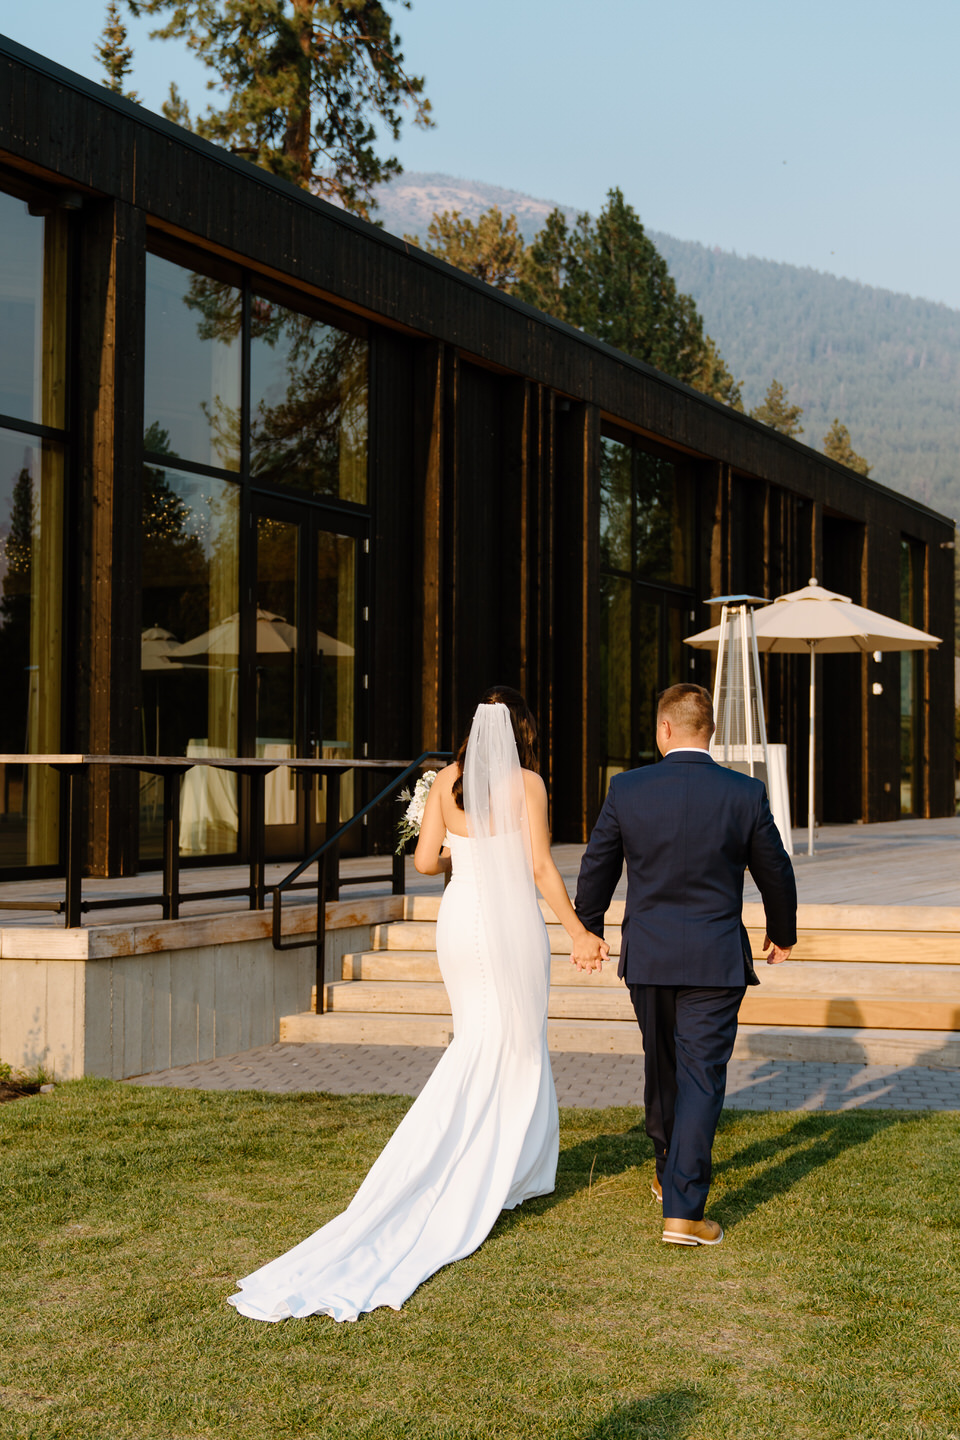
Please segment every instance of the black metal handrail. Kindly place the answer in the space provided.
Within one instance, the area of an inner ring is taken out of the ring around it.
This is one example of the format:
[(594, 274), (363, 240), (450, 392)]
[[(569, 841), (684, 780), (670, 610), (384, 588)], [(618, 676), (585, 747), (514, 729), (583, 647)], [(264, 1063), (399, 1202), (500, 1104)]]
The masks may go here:
[[(359, 810), (281, 880), (271, 885), (273, 912), (272, 937), (274, 949), (278, 951), (316, 947), (316, 987), (315, 1012), (322, 1015), (325, 1006), (324, 961), (326, 926), (326, 903), (339, 899), (340, 885), (365, 883), (386, 878), (380, 873), (341, 877), (339, 871), (339, 843), (347, 833), (366, 818), (385, 800), (390, 798), (430, 760), (453, 760), (453, 751), (427, 751), (411, 762)], [(289, 890), (315, 889), (317, 894), (317, 923), (315, 936), (302, 940), (284, 942), (282, 936), (282, 895)], [(392, 895), (405, 893), (404, 854), (401, 848), (392, 858)], [(339, 798), (339, 775), (327, 779), (334, 792), (328, 795), (328, 814), (335, 813)], [(299, 877), (315, 863), (318, 868), (316, 881), (300, 881)], [(330, 859), (334, 862), (332, 872), (328, 865)]]
[[(351, 827), (365, 818), (377, 804), (393, 793), (429, 759), (450, 759), (451, 752), (433, 751), (412, 762), (368, 759), (260, 759), (240, 757), (124, 756), (81, 754), (0, 754), (0, 763), (34, 766), (47, 765), (59, 773), (63, 789), (63, 809), (66, 822), (63, 849), (65, 891), (63, 900), (0, 900), (0, 910), (44, 910), (64, 915), (65, 928), (80, 927), (85, 911), (159, 905), (164, 919), (178, 919), (181, 903), (235, 897), (247, 897), (251, 911), (265, 909), (266, 895), (277, 887), (265, 883), (265, 825), (264, 786), (267, 774), (283, 766), (308, 779), (313, 776), (327, 780), (327, 830), (339, 816), (341, 775), (350, 770), (397, 770), (396, 777), (309, 857), (279, 883), (281, 888), (313, 889), (312, 882), (297, 883), (298, 876), (322, 855), (318, 877), (318, 911), (325, 919), (324, 900), (338, 896), (340, 884), (386, 879), (384, 872), (339, 878), (339, 867), (331, 885), (325, 857)], [(96, 768), (148, 772), (163, 778), (163, 847), (161, 895), (137, 893), (92, 900), (82, 897), (82, 856), (85, 846), (81, 785), (86, 775)], [(241, 777), (248, 788), (249, 828), (249, 884), (219, 889), (199, 889), (181, 894), (179, 843), (180, 792), (183, 775), (194, 766), (228, 770)], [(392, 880), (395, 893), (403, 893), (403, 857), (394, 857)], [(277, 933), (277, 905), (274, 901), (274, 939)], [(319, 964), (322, 969), (322, 937)]]

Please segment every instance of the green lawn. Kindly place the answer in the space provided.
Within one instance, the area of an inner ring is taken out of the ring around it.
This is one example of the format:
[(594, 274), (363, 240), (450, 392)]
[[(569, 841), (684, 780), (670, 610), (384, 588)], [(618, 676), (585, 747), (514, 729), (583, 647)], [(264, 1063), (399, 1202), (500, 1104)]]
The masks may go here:
[(768, 1437), (960, 1438), (960, 1295), (957, 1248), (960, 1127), (954, 1114), (726, 1112), (718, 1138), (711, 1212), (728, 1230), (724, 1246), (706, 1251), (663, 1246), (647, 1182), (653, 1166), (637, 1110), (565, 1111), (557, 1193), (503, 1218), (481, 1251), (427, 1281), (400, 1313), (380, 1311), (349, 1325), (318, 1318), (269, 1326), (245, 1320), (224, 1304), (236, 1278), (293, 1244), (342, 1208), (409, 1102), (402, 1099), (186, 1092), (81, 1082), (0, 1107), (0, 1192), (3, 1216), (0, 1436), (256, 1440), (286, 1437), (545, 1437), (568, 1440), (639, 1436), (668, 1440), (763, 1440)]

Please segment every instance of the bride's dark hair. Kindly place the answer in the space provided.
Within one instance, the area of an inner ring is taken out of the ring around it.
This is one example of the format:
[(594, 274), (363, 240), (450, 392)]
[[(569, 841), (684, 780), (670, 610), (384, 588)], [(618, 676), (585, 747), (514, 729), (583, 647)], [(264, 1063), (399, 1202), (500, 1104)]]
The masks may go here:
[[(503, 704), (507, 706), (511, 719), (521, 767), (539, 774), (539, 764), (536, 747), (537, 733), (536, 721), (522, 694), (513, 687), (498, 685), (485, 692), (480, 700), (480, 704)], [(458, 773), (452, 792), (457, 806), (463, 811), (463, 767), (470, 732), (461, 744), (457, 758)]]

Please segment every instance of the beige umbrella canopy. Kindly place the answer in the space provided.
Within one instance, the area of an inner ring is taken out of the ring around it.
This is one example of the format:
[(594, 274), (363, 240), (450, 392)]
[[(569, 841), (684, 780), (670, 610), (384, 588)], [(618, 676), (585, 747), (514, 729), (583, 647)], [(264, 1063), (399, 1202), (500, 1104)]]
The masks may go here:
[[(239, 656), (239, 614), (235, 613), (207, 631), (183, 643), (170, 652), (180, 658), (204, 655)], [(281, 616), (258, 608), (256, 616), (256, 651), (257, 655), (291, 653), (297, 650), (297, 629)], [(317, 650), (327, 656), (352, 656), (355, 652), (350, 645), (317, 630)]]
[[(939, 639), (892, 618), (853, 603), (850, 598), (827, 590), (811, 578), (809, 585), (779, 597), (768, 605), (755, 611), (755, 631), (758, 651), (769, 653), (809, 653), (811, 662), (810, 681), (809, 775), (808, 796), (808, 854), (813, 854), (815, 754), (815, 654), (933, 649), (941, 643)], [(686, 643), (696, 648), (717, 649), (719, 639), (719, 625), (687, 638)]]
[(161, 627), (151, 627), (141, 632), (141, 671), (159, 671), (178, 670), (182, 668), (180, 663), (170, 659), (171, 652), (179, 649), (179, 643), (171, 632)]

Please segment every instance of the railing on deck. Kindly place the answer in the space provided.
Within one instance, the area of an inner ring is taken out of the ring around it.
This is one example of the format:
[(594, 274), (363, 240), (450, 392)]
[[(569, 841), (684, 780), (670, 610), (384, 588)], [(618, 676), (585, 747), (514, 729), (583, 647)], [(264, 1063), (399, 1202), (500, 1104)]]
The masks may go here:
[[(159, 905), (164, 919), (177, 919), (182, 903), (248, 896), (250, 909), (265, 909), (267, 893), (273, 894), (273, 942), (276, 950), (317, 946), (317, 1008), (322, 1011), (326, 902), (339, 897), (340, 885), (390, 880), (394, 894), (404, 893), (404, 857), (394, 855), (390, 875), (383, 872), (339, 876), (339, 844), (345, 834), (403, 786), (429, 759), (450, 760), (451, 752), (430, 751), (411, 762), (396, 760), (263, 759), (206, 757), (115, 756), (78, 754), (0, 755), (0, 764), (48, 765), (61, 775), (66, 833), (61, 851), (65, 869), (64, 900), (0, 900), (0, 910), (47, 910), (65, 916), (65, 928), (80, 927), (85, 911)], [(83, 821), (83, 779), (94, 767), (139, 771), (161, 776), (163, 793), (162, 894), (141, 893), (97, 899), (82, 898), (82, 871), (85, 836)], [(241, 776), (246, 787), (249, 822), (249, 882), (246, 886), (180, 892), (180, 796), (182, 776), (195, 765), (223, 769)], [(265, 782), (267, 774), (285, 765), (303, 779), (305, 791), (314, 775), (326, 777), (326, 841), (275, 885), (265, 883)], [(284, 944), (281, 929), (282, 894), (290, 889), (317, 889), (317, 937)], [(345, 771), (393, 771), (397, 772), (376, 796), (344, 823), (340, 823), (340, 781)], [(316, 880), (301, 881), (299, 877), (315, 863), (319, 867)]]
[[(325, 1000), (324, 961), (327, 901), (339, 899), (340, 885), (365, 883), (386, 878), (381, 873), (341, 877), (339, 870), (339, 846), (342, 839), (354, 826), (365, 820), (382, 802), (395, 796), (402, 786), (423, 768), (427, 760), (452, 760), (453, 752), (425, 751), (397, 775), (371, 800), (344, 823), (283, 879), (271, 886), (273, 909), (272, 943), (277, 951), (316, 946), (316, 1013), (323, 1013)], [(317, 890), (317, 923), (315, 939), (286, 942), (282, 940), (282, 896), (287, 890), (313, 889)], [(405, 890), (404, 856), (394, 851), (392, 865), (392, 894), (403, 894)], [(315, 863), (318, 867), (317, 881), (300, 881), (299, 877)], [(337, 792), (335, 814), (339, 807), (339, 777), (333, 787)], [(387, 762), (374, 762), (380, 770), (388, 768)], [(328, 816), (331, 812), (330, 789), (328, 791)]]

